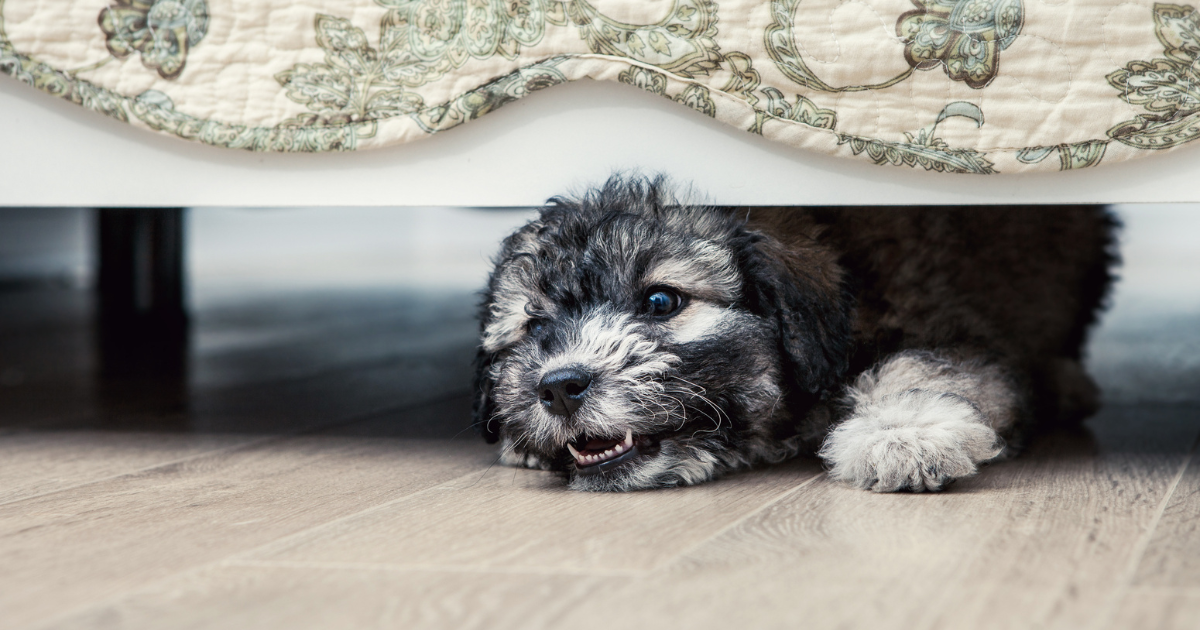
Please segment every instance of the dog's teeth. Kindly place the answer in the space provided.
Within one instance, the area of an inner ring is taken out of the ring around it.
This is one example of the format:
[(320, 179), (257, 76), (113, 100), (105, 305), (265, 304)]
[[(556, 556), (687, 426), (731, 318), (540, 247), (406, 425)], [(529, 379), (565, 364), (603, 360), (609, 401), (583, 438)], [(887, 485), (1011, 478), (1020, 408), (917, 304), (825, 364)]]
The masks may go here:
[(581, 461), (582, 458), (579, 452), (569, 443), (567, 445), (569, 451), (572, 455), (576, 461)]
[(606, 459), (610, 458), (613, 454), (613, 451), (614, 450), (610, 449), (603, 452), (602, 457)]
[(615, 453), (619, 454), (624, 452), (625, 448), (623, 444), (618, 444), (612, 449)]
[(633, 446), (633, 438), (631, 429), (627, 427), (627, 432), (623, 443), (627, 448)]

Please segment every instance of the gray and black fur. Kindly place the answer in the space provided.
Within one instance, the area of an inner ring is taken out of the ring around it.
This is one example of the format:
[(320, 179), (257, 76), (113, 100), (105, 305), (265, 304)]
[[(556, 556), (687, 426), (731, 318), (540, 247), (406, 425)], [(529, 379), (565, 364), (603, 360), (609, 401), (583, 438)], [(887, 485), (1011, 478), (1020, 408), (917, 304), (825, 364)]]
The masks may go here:
[(731, 209), (689, 204), (658, 179), (616, 177), (579, 198), (553, 198), (538, 217), (505, 240), (488, 284), (482, 315), (475, 420), (489, 441), (500, 443), (505, 463), (559, 471), (580, 490), (624, 490), (696, 484), (737, 469), (817, 451), (835, 478), (876, 491), (939, 489), (996, 456), (1036, 418), (1079, 420), (1096, 409), (1096, 390), (1080, 366), (1080, 350), (1110, 285), (1115, 221), (1102, 207), (1040, 207)]

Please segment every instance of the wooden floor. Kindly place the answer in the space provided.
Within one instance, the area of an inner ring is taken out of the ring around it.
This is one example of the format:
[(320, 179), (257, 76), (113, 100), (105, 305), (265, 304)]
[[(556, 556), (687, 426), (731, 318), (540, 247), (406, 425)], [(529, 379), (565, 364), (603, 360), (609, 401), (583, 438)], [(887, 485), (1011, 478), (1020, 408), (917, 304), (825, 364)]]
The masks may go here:
[[(1117, 398), (1082, 430), (1043, 436), (1027, 454), (935, 495), (873, 495), (830, 482), (817, 462), (802, 460), (688, 489), (615, 495), (569, 493), (552, 474), (496, 467), (494, 451), (467, 429), (469, 368), (474, 340), (473, 296), (465, 292), (309, 292), (232, 301), (198, 311), (192, 372), (183, 387), (108, 386), (94, 379), (86, 292), (55, 289), (0, 292), (0, 628), (611, 628), (615, 626), (707, 628), (1200, 628), (1200, 409), (1192, 380), (1169, 403)], [(1110, 334), (1098, 355), (1119, 357), (1129, 338)], [(1121, 379), (1122, 364), (1109, 364), (1106, 378)]]

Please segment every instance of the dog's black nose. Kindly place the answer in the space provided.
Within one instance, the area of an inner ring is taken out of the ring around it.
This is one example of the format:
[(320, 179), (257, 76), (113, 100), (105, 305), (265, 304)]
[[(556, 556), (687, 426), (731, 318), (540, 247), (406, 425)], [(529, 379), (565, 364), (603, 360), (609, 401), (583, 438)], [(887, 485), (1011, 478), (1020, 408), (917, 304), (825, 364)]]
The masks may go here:
[(538, 394), (543, 405), (553, 414), (564, 416), (572, 414), (581, 406), (584, 397), (591, 382), (591, 376), (577, 367), (569, 367), (555, 370), (545, 375), (538, 386)]

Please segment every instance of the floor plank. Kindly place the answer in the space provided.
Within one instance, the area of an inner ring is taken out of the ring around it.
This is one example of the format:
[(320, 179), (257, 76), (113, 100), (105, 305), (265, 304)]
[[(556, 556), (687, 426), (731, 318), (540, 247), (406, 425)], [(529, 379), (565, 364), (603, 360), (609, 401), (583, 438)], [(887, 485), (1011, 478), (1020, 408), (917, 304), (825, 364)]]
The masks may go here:
[(668, 618), (645, 610), (626, 616), (620, 602), (596, 600), (592, 595), (628, 578), (593, 575), (564, 575), (393, 570), (375, 570), (246, 565), (233, 563), (213, 566), (104, 606), (73, 614), (45, 626), (43, 630), (158, 630), (165, 628), (184, 630), (223, 630), (231, 627), (300, 630), (325, 630), (330, 628), (430, 630), (499, 630), (528, 628), (595, 627), (589, 620), (603, 620), (604, 629), (625, 622), (644, 628)]
[(697, 487), (624, 494), (572, 492), (555, 473), (497, 467), (468, 479), (460, 479), (374, 511), (252, 553), (247, 558), (266, 561), (404, 567), (499, 569), (580, 573), (635, 573), (659, 566), (724, 529), (779, 496), (790, 492), (821, 473), (815, 460), (799, 460), (770, 469), (748, 472)]
[(1125, 597), (1108, 627), (1112, 629), (1161, 630), (1194, 630), (1200, 626), (1200, 588), (1135, 587)]
[(262, 628), (375, 627), (436, 628), (608, 628), (624, 621), (649, 627), (730, 628), (1111, 628), (1194, 628), (1197, 610), (1194, 591), (1136, 589), (1114, 620), (1096, 617), (1119, 584), (1121, 572), (1200, 431), (1193, 409), (1113, 409), (1096, 419), (1092, 431), (1042, 437), (1022, 459), (999, 464), (939, 495), (872, 495), (828, 481), (811, 461), (803, 460), (683, 491), (606, 495), (568, 493), (548, 474), (499, 468), (476, 473), (169, 579), (59, 620), (52, 628), (224, 628), (234, 621)]
[(1200, 454), (1195, 454), (1183, 472), (1173, 493), (1163, 512), (1134, 577), (1134, 584), (1141, 586), (1169, 586), (1195, 588), (1200, 589)]
[(788, 607), (802, 608), (806, 620), (818, 627), (922, 628), (1097, 628), (1097, 613), (1119, 590), (1122, 575), (1188, 452), (1200, 426), (1192, 409), (1154, 414), (1131, 409), (1110, 409), (1093, 422), (1094, 436), (1062, 435), (1042, 439), (1033, 450), (1015, 461), (999, 464), (946, 493), (931, 495), (871, 495), (822, 480), (761, 512), (672, 565), (661, 578), (673, 585), (665, 594), (641, 595), (634, 589), (608, 594), (638, 608), (659, 601), (680, 612), (679, 624), (713, 627), (706, 618), (705, 594), (719, 591), (748, 627), (788, 627)]
[(0, 572), (0, 607), (9, 626), (17, 628), (59, 613), (67, 606), (84, 606), (147, 583), (366, 509), (485, 468), (492, 459), (491, 451), (479, 443), (312, 435), (277, 440), (232, 451), (218, 453), (0, 507), (0, 558), (4, 558), (4, 571)]
[[(118, 398), (109, 405), (97, 404), (94, 397), (76, 416), (59, 412), (37, 425), (43, 430), (33, 431), (28, 424), (0, 435), (0, 503), (259, 440), (263, 436), (295, 433), (417, 407), (434, 400), (467, 393), (465, 368), (474, 349), (471, 341), (455, 345), (442, 343), (439, 347), (352, 369), (339, 370), (300, 379), (179, 392), (180, 400), (148, 400), (144, 397)], [(469, 426), (469, 407), (439, 417), (440, 435), (454, 435)], [(160, 388), (151, 398), (163, 394)]]
[(181, 461), (209, 452), (240, 446), (263, 438), (251, 435), (228, 435), (87, 431), (61, 431), (57, 432), (23, 432), (0, 436), (0, 505), (42, 494), (48, 493), (175, 461)]

